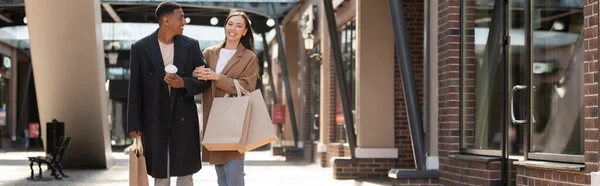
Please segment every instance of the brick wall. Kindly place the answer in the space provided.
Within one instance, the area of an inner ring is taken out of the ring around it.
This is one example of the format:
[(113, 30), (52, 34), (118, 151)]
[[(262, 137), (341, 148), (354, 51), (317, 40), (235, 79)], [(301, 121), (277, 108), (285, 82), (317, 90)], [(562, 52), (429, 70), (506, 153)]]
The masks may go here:
[(585, 105), (585, 122), (584, 126), (585, 130), (584, 141), (585, 154), (584, 152), (586, 166), (585, 171), (587, 173), (594, 172), (599, 170), (598, 163), (599, 159), (598, 146), (598, 124), (598, 60), (598, 37), (599, 5), (598, 0), (586, 0), (584, 7), (584, 71), (585, 95), (584, 99)]
[[(343, 112), (341, 100), (341, 94), (338, 88), (336, 88), (335, 107), (335, 111), (333, 117), (333, 121), (330, 132), (332, 136), (332, 142), (336, 143), (341, 142), (347, 143), (346, 139), (346, 135), (344, 127), (346, 123), (339, 123), (339, 125), (336, 121), (336, 116), (338, 115), (342, 115), (343, 117)], [(338, 82), (332, 82), (332, 84), (336, 84)], [(333, 66), (332, 69), (334, 68)]]
[[(386, 159), (358, 159), (358, 162), (352, 163), (334, 164), (334, 177), (338, 179), (355, 178), (368, 178), (375, 179), (388, 177), (388, 171), (392, 168), (415, 168), (414, 160), (408, 120), (400, 71), (397, 62), (394, 63), (395, 69), (395, 99), (395, 146), (398, 150), (399, 154), (398, 158)], [(424, 2), (419, 0), (404, 1), (405, 13), (407, 24), (410, 48), (419, 101), (422, 110), (423, 106), (424, 71), (423, 62), (423, 51), (424, 37), (423, 33), (424, 25)], [(389, 29), (394, 29), (391, 25)], [(396, 61), (398, 60), (396, 55)]]
[(318, 70), (313, 67), (320, 65), (319, 61), (305, 57), (304, 62), (299, 64), (300, 69), (300, 73), (299, 75), (301, 80), (300, 87), (300, 95), (299, 95), (301, 103), (298, 107), (301, 107), (301, 120), (300, 124), (302, 129), (301, 138), (303, 142), (304, 146), (303, 148), (304, 152), (304, 160), (310, 161), (314, 161), (315, 156), (313, 146), (313, 142), (310, 135), (320, 135), (313, 129), (314, 115), (312, 108), (317, 104), (321, 104), (314, 99), (314, 98), (320, 94), (313, 86), (313, 83), (320, 77), (314, 75), (316, 70)]
[(303, 155), (305, 160), (310, 160), (312, 156), (306, 156), (312, 152), (312, 143), (306, 143), (310, 138), (311, 114), (310, 109), (313, 103), (312, 102), (311, 96), (313, 93), (311, 89), (310, 84), (313, 78), (309, 75), (311, 62), (307, 57), (303, 57), (303, 59), (299, 60), (298, 63), (299, 71), (298, 75), (299, 83), (298, 81), (299, 90), (298, 99), (300, 111), (299, 112), (299, 126), (298, 126), (300, 138), (299, 141), (302, 141), (304, 146), (303, 149)]
[(439, 186), (439, 179), (396, 179), (392, 181), (392, 182), (394, 186)]
[(345, 153), (344, 145), (340, 143), (332, 143), (327, 145), (327, 153), (329, 158), (336, 157), (346, 157), (350, 155)]
[[(460, 91), (460, 75), (459, 71), (460, 65), (459, 53), (460, 43), (460, 0), (439, 0), (438, 16), (439, 20), (438, 46), (439, 56), (438, 66), (439, 74), (439, 138), (441, 185), (454, 185), (467, 183), (476, 184), (472, 181), (488, 180), (496, 180), (497, 170), (476, 168), (467, 171), (465, 167), (481, 167), (474, 161), (457, 160), (450, 158), (448, 154), (459, 151), (460, 125), (459, 115), (456, 111), (460, 109), (460, 102), (458, 98)], [(517, 168), (515, 177), (518, 185), (545, 185), (562, 184), (581, 185), (590, 184), (589, 173), (597, 171), (599, 158), (598, 147), (598, 39), (599, 4), (597, 0), (585, 0), (584, 15), (584, 43), (585, 49), (584, 53), (585, 107), (585, 129), (584, 133), (585, 145), (585, 171), (560, 171), (518, 166), (511, 166)], [(466, 65), (473, 63), (468, 58), (471, 46), (469, 42), (473, 42), (472, 36), (465, 36), (467, 53)], [(469, 15), (474, 13), (465, 8), (467, 29), (471, 26), (473, 20)], [(464, 124), (468, 134), (473, 127), (468, 117)], [(472, 115), (474, 109), (465, 109), (464, 115)], [(468, 65), (466, 71), (466, 78), (472, 77)], [(465, 138), (466, 145), (472, 145), (470, 137)], [(466, 100), (469, 101), (469, 94), (475, 92), (467, 90)], [(473, 0), (466, 0), (467, 6), (472, 6)], [(494, 162), (487, 167), (497, 167)], [(468, 78), (465, 84), (470, 84)]]
[(517, 178), (516, 183), (518, 186), (531, 185), (590, 185), (590, 176), (584, 172), (572, 172), (543, 169), (529, 168), (525, 167), (517, 166)]
[(326, 152), (316, 152), (316, 160), (318, 164), (322, 167), (328, 167), (330, 166), (328, 153)]
[[(416, 81), (417, 92), (422, 114), (423, 104), (424, 73), (423, 58), (423, 51), (424, 37), (423, 33), (424, 25), (424, 1), (420, 0), (408, 0), (403, 3), (405, 10), (405, 14), (411, 54), (413, 65), (414, 76)], [(410, 130), (409, 129), (408, 115), (404, 97), (403, 86), (400, 70), (398, 64), (398, 57), (396, 53), (395, 58), (396, 62), (394, 64), (395, 71), (394, 72), (395, 81), (394, 85), (395, 89), (395, 96), (394, 100), (395, 104), (395, 146), (398, 150), (398, 164), (396, 168), (415, 168)]]
[(284, 152), (286, 160), (287, 161), (303, 161), (304, 159), (304, 150), (302, 149), (284, 148)]
[(327, 104), (327, 108), (322, 108), (325, 109), (329, 109), (329, 120), (327, 124), (326, 123), (327, 131), (327, 135), (326, 139), (322, 139), (325, 143), (329, 143), (333, 142), (336, 138), (336, 131), (335, 126), (336, 128), (335, 119), (336, 110), (337, 96), (337, 85), (335, 75), (336, 75), (335, 70), (335, 65), (333, 57), (333, 53), (331, 48), (330, 48), (326, 50), (329, 50), (330, 58), (329, 56), (330, 61), (328, 63), (330, 66), (329, 77), (327, 81), (331, 82), (330, 83), (329, 90), (328, 89), (329, 97), (329, 103)]
[(463, 63), (463, 87), (461, 87), (464, 91), (464, 106), (468, 108), (461, 108), (463, 111), (463, 133), (465, 134), (463, 139), (465, 148), (475, 148), (475, 140), (476, 128), (475, 124), (476, 118), (476, 79), (476, 66), (477, 60), (475, 50), (475, 22), (476, 18), (475, 0), (466, 0), (462, 2), (465, 3), (465, 29), (463, 37), (465, 37)]
[(305, 140), (303, 143), (303, 158), (305, 161), (314, 162), (315, 160), (316, 145), (313, 141)]
[(379, 159), (367, 158), (357, 159), (357, 162), (350, 162), (336, 161), (334, 164), (334, 178), (337, 179), (384, 179), (388, 178), (388, 171), (393, 168), (394, 168), (398, 161), (397, 159)]
[[(463, 185), (467, 184), (478, 185), (501, 185), (501, 162), (499, 158), (497, 159), (468, 160), (465, 159), (455, 158), (451, 157), (446, 171), (451, 172), (444, 177), (444, 185)], [(512, 170), (510, 173), (513, 181), (516, 177), (516, 170), (514, 166), (511, 166)]]
[(451, 164), (452, 160), (449, 157), (450, 153), (459, 152), (459, 113), (453, 112), (459, 109), (460, 102), (458, 98), (460, 91), (460, 70), (459, 72), (460, 64), (459, 54), (460, 44), (460, 14), (460, 0), (438, 0), (438, 19), (439, 23), (438, 28), (438, 71), (439, 77), (438, 88), (439, 106), (438, 127), (440, 172), (441, 174), (440, 183), (444, 185), (452, 185), (452, 181), (456, 174), (452, 173), (457, 169)]

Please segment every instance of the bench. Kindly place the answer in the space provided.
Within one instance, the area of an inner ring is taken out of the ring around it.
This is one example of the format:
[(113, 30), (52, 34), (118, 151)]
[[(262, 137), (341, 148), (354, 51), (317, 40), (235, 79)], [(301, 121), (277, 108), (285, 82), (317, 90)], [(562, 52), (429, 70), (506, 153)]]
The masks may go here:
[(70, 143), (71, 137), (61, 137), (59, 141), (59, 145), (54, 152), (51, 152), (50, 156), (28, 157), (30, 163), (31, 175), (30, 179), (35, 181), (33, 167), (34, 163), (37, 163), (39, 168), (39, 178), (42, 178), (42, 172), (41, 165), (45, 163), (52, 172), (51, 175), (55, 177), (55, 179), (63, 179), (57, 174), (57, 170), (63, 177), (69, 177), (63, 173), (63, 167), (61, 164), (62, 159), (65, 152)]

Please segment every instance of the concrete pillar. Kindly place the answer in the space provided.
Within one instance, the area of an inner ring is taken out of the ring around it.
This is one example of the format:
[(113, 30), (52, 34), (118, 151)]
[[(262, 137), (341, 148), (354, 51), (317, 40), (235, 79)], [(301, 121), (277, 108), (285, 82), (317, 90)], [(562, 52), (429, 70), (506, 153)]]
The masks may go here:
[[(286, 23), (282, 28), (284, 43), (284, 47), (288, 71), (290, 86), (296, 119), (298, 130), (299, 130), (301, 126), (299, 123), (298, 118), (300, 117), (299, 112), (300, 108), (298, 98), (298, 73), (299, 69), (298, 64), (299, 58), (298, 47), (302, 45), (300, 45), (298, 35), (300, 34), (297, 27), (298, 23), (293, 21), (289, 21), (291, 22)], [(290, 116), (286, 105), (286, 119), (284, 127), (284, 139), (283, 146), (294, 146), (294, 141), (292, 131)], [(283, 85), (282, 90), (282, 103), (287, 104), (287, 96), (285, 93), (285, 88)]]
[(357, 1), (357, 36), (356, 87), (357, 118), (358, 134), (356, 154), (357, 158), (397, 158), (398, 154), (398, 150), (394, 147), (394, 86), (394, 39), (390, 39), (394, 34), (392, 27), (389, 4), (389, 0), (373, 0), (371, 1)]
[(432, 156), (438, 156), (438, 62), (438, 50), (437, 52), (438, 44), (438, 10), (438, 0), (432, 0), (425, 6), (429, 5), (429, 7), (425, 7), (425, 10), (430, 9), (428, 17), (429, 21), (429, 35), (427, 40), (429, 45), (427, 52), (429, 57), (427, 61), (428, 65), (428, 69), (424, 69), (427, 71), (426, 76), (428, 76), (428, 87), (426, 87), (428, 92), (428, 97), (426, 98), (428, 101), (428, 110), (426, 111), (428, 116), (428, 120), (427, 124), (429, 128), (428, 129), (428, 154)]
[(111, 152), (107, 108), (108, 100), (105, 88), (105, 68), (103, 56), (101, 25), (101, 11), (100, 0), (72, 1), (48, 1), (26, 0), (25, 5), (28, 22), (32, 59), (40, 118), (42, 125), (42, 133), (45, 139), (46, 133), (46, 123), (54, 119), (65, 122), (65, 135), (72, 137), (71, 143), (64, 157), (63, 163), (64, 167), (79, 168), (108, 168), (112, 166), (114, 161)]
[(124, 124), (124, 103), (117, 101), (113, 102), (115, 109), (113, 116), (115, 117), (113, 126), (116, 134), (116, 143), (121, 145), (125, 145), (125, 140), (128, 135), (126, 135), (126, 127)]

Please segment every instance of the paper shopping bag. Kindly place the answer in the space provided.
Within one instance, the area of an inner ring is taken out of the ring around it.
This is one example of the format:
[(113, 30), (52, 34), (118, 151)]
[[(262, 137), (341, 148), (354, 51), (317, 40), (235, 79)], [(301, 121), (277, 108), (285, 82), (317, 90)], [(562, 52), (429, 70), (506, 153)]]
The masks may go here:
[(146, 166), (145, 158), (143, 154), (143, 148), (142, 143), (140, 137), (134, 139), (134, 148), (132, 148), (129, 154), (129, 186), (148, 186), (149, 184)]
[(209, 113), (206, 129), (202, 140), (202, 144), (208, 151), (236, 151), (243, 153), (245, 149), (251, 108), (250, 106), (249, 97), (241, 95), (239, 86), (236, 86), (238, 93), (236, 97), (230, 97), (227, 95), (224, 97), (215, 98), (212, 105), (210, 115)]
[(246, 152), (250, 151), (262, 146), (270, 143), (278, 139), (276, 133), (273, 123), (271, 119), (261, 92), (260, 90), (256, 90), (250, 93), (242, 87), (240, 86), (238, 81), (234, 79), (234, 83), (238, 85), (245, 96), (250, 98), (250, 104), (251, 108), (250, 113), (250, 119), (247, 137), (245, 149), (245, 153)]

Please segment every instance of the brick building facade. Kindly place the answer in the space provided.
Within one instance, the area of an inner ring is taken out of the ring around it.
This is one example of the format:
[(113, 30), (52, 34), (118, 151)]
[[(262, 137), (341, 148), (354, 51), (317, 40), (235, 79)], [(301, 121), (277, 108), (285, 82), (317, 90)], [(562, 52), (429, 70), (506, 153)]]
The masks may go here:
[[(426, 134), (427, 169), (439, 171), (439, 178), (395, 177), (391, 179), (395, 185), (502, 185), (509, 183), (519, 185), (550, 185), (554, 184), (583, 185), (591, 184), (591, 173), (598, 172), (598, 10), (600, 6), (596, 0), (559, 0), (532, 3), (531, 9), (527, 9), (529, 1), (513, 1), (509, 12), (501, 8), (502, 1), (490, 0), (479, 1), (439, 0), (425, 1), (409, 0), (403, 2), (416, 86)], [(290, 22), (283, 26), (294, 26), (302, 34), (305, 25), (303, 18), (307, 9), (313, 8), (315, 26), (311, 32), (319, 49), (307, 52), (303, 43), (305, 36), (299, 36), (298, 48), (291, 49), (300, 53), (299, 68), (301, 72), (299, 78), (306, 80), (298, 91), (302, 101), (302, 133), (304, 159), (335, 170), (333, 177), (340, 179), (387, 179), (391, 169), (415, 169), (413, 146), (398, 59), (396, 52), (386, 53), (393, 44), (393, 25), (385, 15), (390, 15), (389, 1), (369, 1), (369, 6), (360, 0), (333, 1), (339, 37), (343, 48), (348, 25), (354, 24), (352, 63), (344, 56), (344, 63), (354, 65), (353, 77), (354, 113), (358, 142), (355, 159), (350, 158), (350, 148), (344, 133), (345, 128), (338, 120), (341, 113), (334, 63), (322, 1), (303, 1), (298, 11), (288, 14)], [(375, 82), (368, 68), (365, 55), (375, 58), (388, 56), (384, 62), (375, 61), (373, 65), (393, 65), (394, 71), (390, 74), (381, 66), (380, 76), (389, 77), (391, 97), (379, 98), (369, 97), (364, 82)], [(394, 104), (389, 113), (379, 114), (365, 113), (368, 108), (360, 103), (385, 99)], [(394, 130), (391, 139), (384, 134), (378, 139), (366, 139), (378, 131), (364, 126)], [(392, 117), (389, 123), (375, 123), (364, 118)], [(369, 41), (384, 38), (392, 41), (374, 45)], [(381, 56), (371, 52), (372, 47), (382, 51)], [(502, 148), (507, 149), (508, 159), (503, 158)], [(320, 86), (316, 89), (313, 84), (318, 78)], [(509, 49), (510, 55), (505, 55), (503, 46)], [(509, 28), (501, 21), (512, 21)], [(520, 119), (533, 124), (519, 124)], [(504, 29), (511, 38), (504, 38)]]

